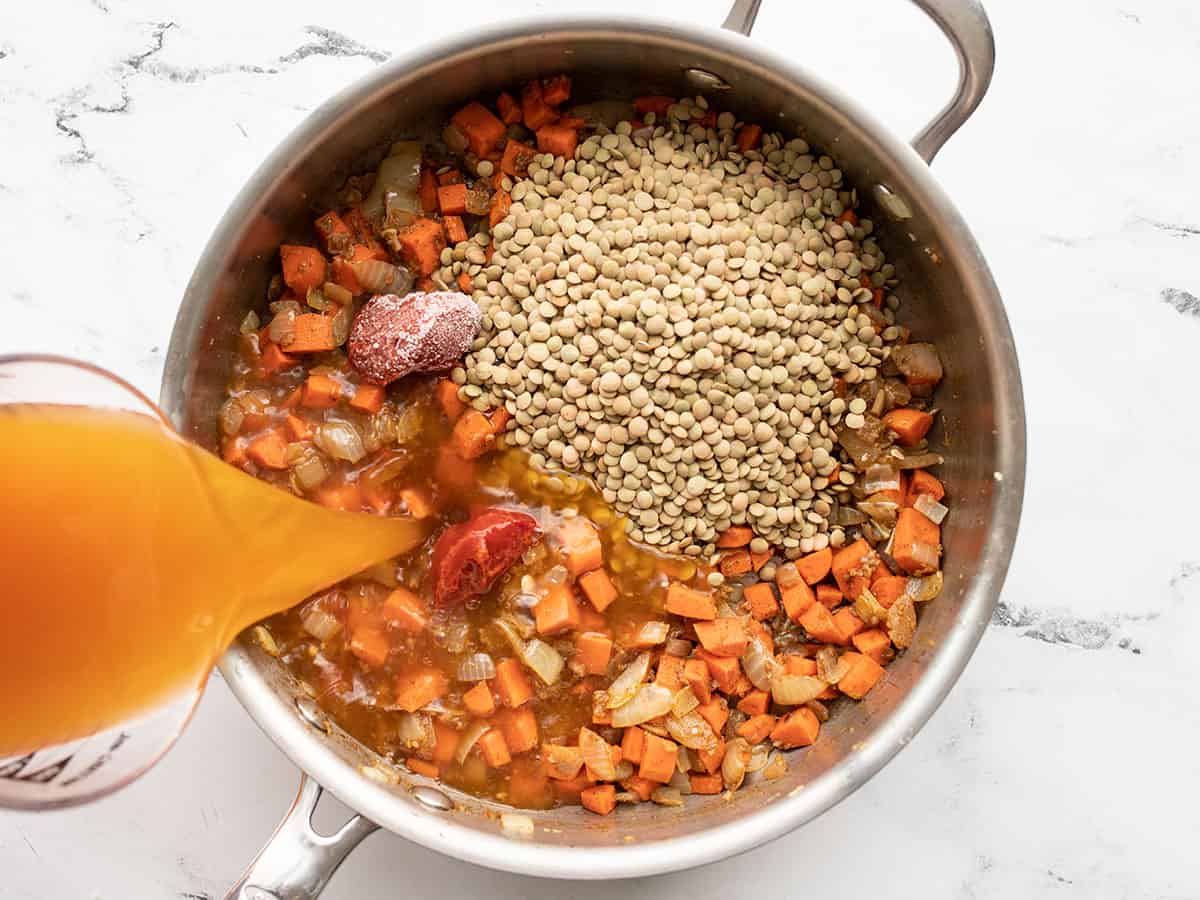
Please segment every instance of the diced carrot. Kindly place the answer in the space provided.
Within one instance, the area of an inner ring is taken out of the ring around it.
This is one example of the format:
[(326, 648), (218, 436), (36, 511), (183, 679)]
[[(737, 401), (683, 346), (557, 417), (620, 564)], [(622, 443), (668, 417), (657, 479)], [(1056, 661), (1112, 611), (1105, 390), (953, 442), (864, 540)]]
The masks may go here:
[(729, 693), (732, 698), (741, 698), (753, 690), (753, 684), (743, 672), (739, 671), (738, 677), (735, 682)]
[(511, 763), (512, 759), (508, 746), (501, 731), (494, 728), (481, 735), (476, 743), (481, 755), (487, 765), (492, 768), (499, 768)]
[(287, 442), (276, 428), (259, 435), (247, 445), (245, 451), (248, 458), (262, 467), (279, 470), (287, 469)]
[(427, 164), (421, 167), (419, 186), (419, 196), (422, 210), (426, 215), (438, 212), (438, 183), (434, 168)]
[(684, 662), (683, 676), (684, 680), (692, 689), (693, 693), (701, 703), (707, 703), (711, 698), (711, 690), (710, 686), (711, 678), (708, 666), (703, 659), (695, 658), (689, 658)]
[(465, 214), (466, 210), (467, 186), (462, 183), (457, 183), (438, 187), (438, 200), (439, 208), (443, 216), (459, 216)]
[(415, 758), (410, 757), (404, 760), (405, 765), (412, 771), (417, 774), (433, 779), (437, 779), (440, 774), (439, 768), (436, 764)]
[(741, 673), (740, 665), (737, 658), (725, 656), (717, 656), (701, 649), (697, 654), (707, 665), (712, 678), (716, 683), (718, 689), (727, 693), (732, 691)]
[(893, 535), (892, 556), (903, 570), (913, 575), (923, 575), (936, 571), (941, 550), (940, 527), (914, 508), (905, 508), (900, 511)]
[(751, 568), (754, 572), (758, 572), (773, 556), (773, 552), (769, 548), (767, 551), (759, 552), (750, 551)]
[(378, 667), (386, 661), (390, 650), (390, 644), (386, 637), (380, 629), (367, 625), (359, 625), (353, 632), (347, 645), (350, 652), (369, 666)]
[(839, 636), (838, 644), (848, 645), (853, 636), (864, 630), (865, 626), (863, 622), (855, 612), (850, 607), (844, 607), (833, 613), (832, 619)]
[(651, 797), (658, 785), (654, 782), (635, 774), (621, 783), (626, 790), (635, 795), (643, 802), (648, 801)]
[(695, 710), (712, 728), (719, 736), (722, 732), (729, 716), (728, 702), (722, 697), (713, 697), (709, 702), (698, 705)]
[(858, 218), (855, 212), (851, 209), (848, 209), (834, 219), (836, 223), (844, 225), (848, 225), (852, 227), (857, 226), (858, 222)]
[(644, 749), (645, 732), (638, 726), (626, 727), (622, 736), (621, 749), (623, 759), (635, 764), (640, 764)]
[(535, 132), (544, 125), (557, 118), (558, 112), (545, 103), (541, 82), (535, 78), (524, 85), (521, 94), (521, 101), (523, 120), (525, 127)]
[(714, 599), (709, 595), (673, 581), (668, 586), (665, 604), (666, 611), (682, 617), (703, 620), (711, 620), (716, 618), (716, 607)]
[(493, 194), (489, 210), (489, 224), (493, 227), (503, 221), (507, 216), (512, 205), (512, 199), (509, 192), (502, 190), (498, 190)]
[(779, 603), (776, 598), (771, 584), (766, 582), (760, 582), (744, 588), (743, 597), (752, 617), (760, 621), (773, 618), (779, 610)]
[(640, 777), (659, 783), (665, 783), (671, 780), (676, 769), (678, 746), (674, 742), (645, 731), (644, 743), (642, 757), (638, 772)]
[(350, 228), (340, 216), (334, 211), (329, 211), (315, 220), (314, 225), (323, 242), (326, 253), (333, 254), (341, 251), (353, 242), (353, 233)]
[(435, 391), (437, 398), (446, 417), (453, 423), (466, 411), (467, 406), (458, 396), (459, 386), (449, 379), (445, 378), (438, 381)]
[(344, 511), (361, 511), (363, 504), (362, 490), (357, 484), (349, 483), (339, 485), (322, 486), (317, 492), (316, 499), (319, 504), (328, 508)]
[(406, 508), (408, 515), (415, 519), (422, 519), (429, 518), (435, 511), (432, 500), (427, 491), (419, 488), (406, 488), (399, 491), (399, 498)]
[(435, 718), (433, 724), (435, 739), (435, 744), (433, 752), (433, 760), (440, 765), (448, 764), (453, 759), (461, 737), (459, 732), (451, 726)]
[(722, 554), (719, 564), (720, 572), (728, 578), (734, 578), (752, 571), (753, 565), (749, 551), (745, 549), (735, 549)]
[(718, 774), (707, 774), (689, 773), (689, 780), (692, 793), (698, 795), (713, 795), (720, 794), (724, 789), (722, 777)]
[(908, 506), (918, 496), (924, 494), (929, 496), (936, 501), (942, 500), (945, 495), (945, 490), (940, 480), (925, 470), (916, 470), (911, 473), (911, 479), (906, 500)]
[(289, 353), (322, 352), (334, 349), (338, 346), (333, 333), (333, 317), (315, 313), (307, 313), (294, 317), (294, 336), (286, 346)]
[(405, 587), (399, 586), (392, 590), (381, 606), (381, 613), (384, 619), (411, 633), (418, 633), (425, 630), (428, 625), (428, 615), (419, 597)]
[(748, 526), (731, 526), (719, 535), (715, 546), (722, 549), (745, 547), (753, 538), (753, 530)]
[(544, 635), (553, 635), (579, 628), (579, 608), (572, 585), (560, 583), (549, 586), (540, 598), (534, 609), (538, 633)]
[(495, 435), (502, 434), (511, 416), (511, 415), (505, 406), (501, 406), (487, 413), (488, 420)]
[(456, 168), (449, 168), (436, 174), (438, 187), (464, 184), (464, 177), (461, 171)]
[(479, 718), (485, 718), (491, 716), (496, 710), (495, 700), (487, 681), (479, 681), (471, 688), (465, 692), (462, 697), (463, 704), (468, 713)]
[(580, 791), (580, 801), (582, 806), (589, 811), (599, 815), (608, 815), (616, 808), (615, 786), (611, 784), (597, 784)]
[(784, 671), (788, 674), (813, 676), (817, 674), (817, 666), (815, 660), (811, 658), (801, 656), (797, 654), (790, 654), (782, 657), (784, 666)]
[[(465, 225), (462, 219), (459, 215), (445, 215), (443, 221), (448, 242), (453, 244), (457, 244), (467, 240), (468, 237)], [(466, 278), (468, 285), (470, 276), (465, 273), (461, 273), (460, 278)], [(460, 280), (460, 286), (465, 292), (469, 292), (468, 288), (464, 288)]]
[(886, 568), (867, 542), (860, 538), (852, 544), (839, 550), (834, 556), (831, 569), (838, 586), (845, 597), (851, 600), (857, 599), (863, 588), (868, 587), (877, 569), (882, 567), (886, 575)]
[(290, 440), (296, 442), (309, 440), (312, 438), (313, 432), (311, 425), (304, 419), (290, 413), (286, 418), (285, 423), (285, 427)]
[(817, 739), (820, 728), (820, 722), (812, 711), (806, 707), (800, 707), (778, 720), (770, 735), (772, 742), (783, 749), (787, 749), (812, 745)]
[(506, 125), (481, 103), (473, 101), (455, 113), (451, 118), (451, 122), (467, 139), (471, 152), (481, 158), (489, 158), (497, 151), (506, 137)]
[(351, 261), (339, 256), (335, 256), (331, 264), (331, 280), (336, 284), (344, 288), (352, 294), (357, 295), (364, 293), (365, 289), (359, 281), (353, 269)]
[(497, 107), (501, 120), (507, 125), (518, 124), (521, 120), (521, 112), (520, 107), (512, 95), (506, 92), (502, 92), (497, 99)]
[(920, 410), (907, 408), (899, 408), (890, 411), (884, 415), (882, 421), (889, 429), (897, 435), (898, 442), (903, 446), (910, 447), (919, 443), (929, 431), (933, 423), (933, 415)]
[(311, 247), (285, 244), (280, 247), (280, 253), (284, 280), (288, 287), (302, 297), (306, 295), (309, 289), (321, 286), (326, 281), (326, 261), (318, 249)]
[(807, 584), (814, 585), (826, 577), (830, 573), (833, 557), (833, 552), (831, 548), (827, 547), (796, 560), (795, 564), (801, 576)]
[(735, 139), (737, 147), (744, 152), (757, 148), (761, 141), (762, 129), (760, 125), (747, 123), (743, 125), (739, 130)]
[(386, 395), (384, 387), (376, 385), (363, 383), (356, 386), (355, 391), (349, 402), (349, 406), (365, 413), (372, 414), (377, 412), (382, 408)]
[(482, 456), (495, 445), (495, 435), (492, 425), (484, 414), (474, 409), (468, 409), (456, 422), (452, 433), (451, 442), (456, 452), (464, 459), (470, 460)]
[(618, 593), (605, 569), (599, 568), (579, 576), (578, 583), (584, 594), (592, 605), (598, 612), (603, 612), (613, 602), (617, 599)]
[(878, 627), (858, 633), (852, 637), (853, 646), (862, 654), (881, 664), (886, 660), (891, 645), (890, 639), (886, 632)]
[(776, 724), (776, 716), (765, 713), (753, 716), (737, 727), (736, 731), (739, 736), (745, 738), (751, 745), (756, 744), (764, 740), (770, 735)]
[(318, 373), (309, 375), (303, 385), (302, 404), (307, 407), (314, 408), (330, 408), (336, 405), (342, 394), (342, 387), (340, 383), (327, 375)]
[(633, 103), (635, 111), (643, 116), (649, 113), (653, 113), (660, 118), (666, 116), (669, 109), (675, 102), (675, 98), (658, 95), (649, 95), (636, 98)]
[(885, 608), (890, 608), (893, 604), (906, 591), (908, 580), (905, 576), (894, 576), (888, 575), (873, 582), (870, 589), (876, 600)]
[(590, 606), (580, 604), (580, 620), (579, 631), (592, 631), (607, 634), (609, 633), (608, 624), (606, 618)]
[(523, 706), (516, 709), (500, 711), (496, 718), (496, 723), (502, 732), (511, 754), (524, 753), (537, 747), (539, 740), (539, 730), (536, 716), (531, 707)]
[(510, 176), (523, 178), (527, 175), (530, 162), (538, 155), (538, 151), (528, 145), (518, 141), (510, 139), (505, 146), (504, 153), (499, 164), (500, 171)]
[(284, 399), (279, 405), (283, 409), (293, 410), (298, 409), (301, 404), (302, 394), (302, 387), (297, 387), (290, 391)]
[(814, 592), (803, 579), (795, 581), (780, 591), (783, 606), (789, 618), (793, 621), (799, 621), (801, 616), (814, 604), (815, 600)]
[(409, 712), (414, 712), (441, 697), (447, 689), (447, 677), (437, 668), (425, 667), (401, 675), (396, 681), (394, 702), (399, 708)]
[(570, 98), (571, 90), (571, 78), (563, 73), (544, 80), (542, 86), (544, 103), (554, 106), (560, 105)]
[(555, 123), (544, 125), (536, 130), (537, 143), (539, 151), (568, 159), (573, 159), (578, 139), (578, 133), (575, 128)]
[(529, 679), (521, 664), (516, 659), (508, 658), (496, 663), (496, 675), (494, 681), (494, 688), (501, 701), (509, 708), (516, 708), (521, 706), (533, 697), (533, 689)]
[(354, 206), (346, 211), (343, 217), (346, 224), (353, 233), (355, 245), (352, 259), (359, 261), (369, 259), (388, 260), (388, 254), (384, 247), (375, 237), (373, 227), (360, 206)]
[(408, 267), (419, 275), (428, 277), (440, 264), (441, 253), (446, 245), (444, 231), (440, 222), (427, 218), (421, 218), (399, 232), (397, 239), (399, 243), (401, 256)]
[(831, 610), (843, 601), (843, 596), (839, 588), (835, 585), (821, 584), (816, 586), (816, 598), (817, 602)]
[(273, 342), (260, 340), (261, 351), (257, 363), (257, 368), (259, 375), (265, 377), (292, 367), (296, 364), (296, 360), (285, 353), (279, 345)]
[(553, 780), (551, 783), (560, 801), (565, 802), (578, 802), (581, 798), (582, 791), (594, 785), (594, 781), (583, 771), (582, 771), (571, 780)]
[(583, 632), (577, 636), (575, 643), (576, 657), (582, 665), (585, 673), (591, 675), (602, 675), (606, 673), (613, 646), (613, 640), (607, 635), (596, 632)]
[(603, 550), (597, 530), (587, 519), (580, 516), (565, 520), (557, 533), (564, 558), (564, 563), (570, 574), (576, 578), (603, 565)]
[(739, 657), (745, 650), (748, 640), (745, 628), (741, 620), (734, 618), (719, 618), (707, 622), (697, 621), (693, 626), (698, 638), (706, 651), (719, 656)]
[(850, 668), (838, 683), (837, 687), (843, 693), (855, 699), (861, 699), (871, 690), (884, 674), (885, 670), (880, 664), (869, 656), (861, 653), (850, 652), (843, 655), (841, 659), (850, 664)]
[(664, 687), (674, 692), (682, 688), (684, 684), (683, 672), (684, 662), (682, 658), (664, 654), (659, 658), (655, 678), (655, 684)]
[(726, 745), (724, 739), (718, 734), (718, 741), (716, 746), (710, 750), (700, 750), (696, 751), (696, 757), (705, 772), (711, 774), (716, 773), (721, 765), (725, 755), (726, 749)]
[(445, 445), (440, 450), (435, 464), (434, 479), (440, 489), (448, 489), (454, 493), (465, 493), (474, 489), (477, 483), (476, 464), (472, 461), (463, 459), (451, 445)]
[(820, 604), (813, 604), (800, 618), (799, 623), (814, 640), (825, 643), (838, 643), (840, 639), (840, 633), (828, 609)]
[(758, 716), (766, 713), (769, 707), (770, 697), (768, 691), (756, 689), (750, 692), (737, 703), (737, 709), (749, 716)]

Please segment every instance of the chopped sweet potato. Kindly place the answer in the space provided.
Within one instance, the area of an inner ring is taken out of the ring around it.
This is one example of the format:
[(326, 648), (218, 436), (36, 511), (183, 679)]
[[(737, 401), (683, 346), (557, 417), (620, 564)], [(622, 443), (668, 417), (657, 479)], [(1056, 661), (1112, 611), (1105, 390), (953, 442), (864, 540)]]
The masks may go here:
[(558, 106), (567, 101), (571, 93), (571, 78), (563, 73), (544, 80), (542, 86), (543, 102), (552, 106)]
[(685, 618), (704, 620), (711, 620), (716, 618), (716, 605), (714, 599), (709, 595), (688, 587), (678, 582), (671, 582), (668, 587), (665, 604), (666, 611)]
[(720, 560), (719, 569), (726, 578), (735, 578), (748, 573), (754, 568), (749, 550), (743, 549), (734, 549), (723, 554)]
[(280, 433), (278, 429), (272, 429), (256, 437), (246, 446), (245, 451), (247, 457), (260, 466), (271, 469), (283, 470), (288, 468), (287, 458), (287, 442)]
[(539, 731), (536, 716), (531, 707), (523, 706), (516, 709), (501, 710), (494, 721), (503, 734), (511, 754), (525, 753), (537, 747), (539, 739)]
[(543, 594), (534, 608), (537, 631), (544, 636), (559, 634), (565, 631), (578, 629), (579, 623), (579, 607), (572, 587), (568, 584), (559, 583), (549, 586)]
[(718, 537), (716, 544), (718, 548), (727, 549), (738, 548), (747, 546), (753, 538), (753, 529), (747, 526), (731, 526)]
[(480, 681), (462, 695), (463, 704), (468, 713), (479, 718), (485, 718), (491, 716), (496, 710), (495, 701), (490, 688), (486, 681)]
[(862, 653), (848, 652), (841, 657), (842, 661), (849, 663), (850, 668), (839, 681), (837, 686), (840, 691), (853, 698), (860, 699), (869, 692), (884, 674), (884, 669), (877, 661)]
[(401, 256), (408, 267), (421, 276), (427, 276), (434, 272), (440, 264), (441, 251), (446, 247), (445, 235), (441, 223), (429, 218), (422, 218), (397, 233)]
[(766, 739), (772, 732), (776, 723), (776, 717), (767, 713), (753, 716), (737, 727), (736, 731), (739, 736), (745, 738), (751, 745), (756, 744)]
[(436, 395), (443, 412), (449, 421), (453, 424), (466, 411), (467, 406), (458, 396), (459, 386), (449, 379), (440, 379), (436, 387)]
[(327, 375), (319, 374), (310, 374), (304, 383), (301, 402), (304, 406), (312, 408), (331, 408), (336, 405), (342, 394), (342, 387), (340, 383)]
[(452, 434), (451, 443), (456, 453), (465, 460), (475, 459), (485, 454), (495, 445), (495, 431), (489, 419), (482, 413), (474, 409), (469, 409), (456, 421)]
[(799, 579), (785, 587), (781, 586), (780, 592), (783, 606), (789, 618), (793, 621), (799, 622), (801, 617), (815, 602), (815, 596), (813, 590), (803, 579)]
[(887, 574), (886, 568), (867, 542), (861, 538), (852, 544), (841, 549), (834, 555), (831, 568), (836, 582), (843, 595), (851, 600), (857, 599), (863, 588), (868, 587), (878, 569), (882, 569), (882, 574)]
[(659, 95), (649, 95), (636, 98), (633, 105), (636, 112), (640, 115), (644, 116), (649, 113), (653, 113), (658, 117), (666, 116), (669, 109), (675, 102), (675, 98)]
[(831, 548), (827, 547), (798, 559), (795, 564), (801, 576), (807, 584), (814, 585), (826, 577), (832, 568), (833, 552)]
[(882, 421), (897, 436), (897, 440), (902, 446), (911, 447), (919, 443), (927, 434), (933, 423), (933, 416), (926, 412), (920, 410), (907, 408), (901, 408), (892, 410), (884, 415)]
[(520, 662), (512, 658), (508, 658), (496, 663), (496, 675), (494, 681), (494, 688), (501, 701), (509, 708), (516, 708), (521, 706), (533, 697), (533, 687)]
[(800, 618), (799, 623), (814, 640), (825, 643), (839, 643), (841, 634), (829, 610), (819, 603), (814, 603)]
[(513, 760), (502, 732), (494, 728), (482, 734), (477, 742), (477, 746), (483, 759), (489, 767), (496, 768), (508, 765)]
[(744, 124), (739, 130), (735, 139), (737, 147), (744, 152), (757, 148), (761, 142), (762, 130), (761, 126), (754, 124)]
[(914, 508), (905, 508), (900, 511), (893, 535), (892, 556), (903, 570), (913, 575), (923, 575), (937, 571), (941, 549), (940, 527)]
[[(445, 228), (446, 236), (449, 243), (457, 244), (467, 240), (468, 236), (465, 225), (462, 219), (459, 215), (446, 215), (443, 219), (443, 224)], [(469, 293), (469, 288), (464, 288), (460, 282), (460, 287), (464, 292)], [(469, 284), (469, 275), (462, 273), (461, 277), (466, 278)]]
[(576, 129), (562, 124), (553, 123), (544, 125), (536, 131), (537, 142), (539, 151), (572, 160), (574, 156), (578, 138), (578, 133)]
[(779, 610), (779, 605), (771, 584), (766, 582), (760, 582), (746, 587), (743, 592), (743, 598), (752, 617), (757, 620), (761, 621), (773, 618)]
[(403, 586), (394, 589), (385, 600), (380, 609), (383, 618), (404, 630), (413, 633), (419, 633), (428, 626), (428, 616), (424, 605), (418, 596)]
[(424, 667), (401, 675), (396, 681), (394, 701), (396, 706), (408, 712), (414, 712), (441, 697), (446, 691), (448, 684), (446, 676), (438, 668)]
[(611, 814), (616, 806), (616, 790), (613, 784), (599, 784), (583, 789), (580, 793), (580, 802), (583, 807), (591, 812), (601, 815)]
[(639, 776), (653, 782), (664, 783), (670, 781), (675, 772), (679, 746), (672, 741), (644, 731), (645, 737), (641, 763), (638, 772)]
[(512, 95), (506, 92), (502, 92), (497, 99), (497, 108), (501, 120), (507, 125), (518, 124), (521, 120), (522, 116), (520, 107)]
[(309, 289), (319, 287), (326, 281), (326, 261), (318, 249), (311, 247), (285, 244), (280, 247), (284, 283), (292, 290), (303, 298)]
[(908, 579), (903, 576), (893, 576), (889, 575), (878, 579), (873, 582), (870, 589), (877, 602), (885, 608), (890, 608), (899, 597), (904, 594), (907, 588)]
[(545, 102), (541, 82), (534, 78), (523, 87), (521, 94), (521, 103), (523, 119), (525, 127), (535, 132), (543, 126), (553, 121), (558, 115), (557, 111)]
[(505, 124), (481, 103), (473, 101), (451, 116), (451, 122), (467, 139), (470, 151), (480, 158), (488, 158), (497, 153), (507, 136)]
[(570, 574), (576, 578), (588, 572), (601, 567), (603, 563), (603, 550), (597, 530), (588, 520), (582, 517), (577, 517), (565, 520), (558, 531), (558, 538), (564, 557), (564, 563)]
[(493, 195), (489, 211), (489, 224), (493, 227), (503, 221), (507, 216), (512, 205), (512, 199), (509, 192), (502, 190), (497, 190)]
[(820, 722), (812, 711), (806, 707), (800, 707), (778, 720), (770, 735), (772, 742), (782, 749), (809, 746), (816, 741), (820, 728)]
[(466, 213), (467, 186), (461, 182), (438, 187), (438, 205), (443, 216), (459, 216)]
[(578, 583), (585, 596), (596, 610), (602, 613), (618, 596), (617, 591), (606, 571), (600, 567), (578, 577)]
[(936, 501), (941, 501), (945, 495), (945, 490), (941, 481), (925, 470), (916, 470), (911, 473), (911, 478), (906, 500), (909, 506), (917, 496), (924, 494), (929, 496)]
[(382, 408), (386, 395), (386, 391), (382, 386), (364, 383), (355, 386), (354, 393), (349, 402), (350, 407), (368, 414), (376, 413)]
[(499, 166), (500, 171), (511, 176), (524, 178), (527, 174), (530, 162), (537, 156), (538, 151), (528, 145), (515, 140), (509, 140), (506, 145)]
[(585, 673), (591, 675), (602, 675), (606, 673), (613, 646), (612, 638), (605, 634), (597, 632), (583, 632), (577, 636), (575, 643), (576, 658), (582, 666)]
[(858, 652), (872, 659), (882, 665), (890, 654), (891, 642), (886, 632), (878, 627), (860, 632), (852, 637), (852, 644)]
[(744, 652), (748, 641), (746, 630), (740, 619), (732, 618), (720, 618), (710, 621), (699, 621), (692, 625), (705, 650), (717, 656), (738, 657)]

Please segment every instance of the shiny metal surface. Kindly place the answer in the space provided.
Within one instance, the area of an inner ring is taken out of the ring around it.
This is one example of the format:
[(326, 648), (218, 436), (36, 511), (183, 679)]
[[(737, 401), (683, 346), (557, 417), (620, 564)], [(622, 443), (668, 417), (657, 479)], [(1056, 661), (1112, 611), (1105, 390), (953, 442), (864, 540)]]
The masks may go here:
[(895, 222), (875, 210), (880, 242), (901, 274), (902, 319), (941, 348), (947, 375), (938, 397), (943, 413), (934, 436), (948, 456), (941, 473), (953, 503), (944, 531), (946, 587), (942, 596), (924, 609), (914, 646), (901, 656), (863, 703), (837, 705), (816, 746), (790, 755), (786, 777), (745, 787), (733, 801), (693, 797), (684, 813), (645, 804), (602, 819), (575, 808), (533, 813), (537, 834), (529, 840), (508, 839), (496, 825), (497, 806), (448, 790), (453, 809), (430, 809), (411, 795), (424, 780), (403, 771), (395, 786), (364, 777), (360, 770), (377, 758), (337, 729), (320, 732), (300, 718), (294, 700), (301, 691), (279, 664), (245, 640), (235, 644), (220, 663), (224, 679), (258, 723), (294, 763), (351, 807), (398, 835), (465, 861), (531, 875), (571, 878), (613, 878), (647, 875), (707, 863), (756, 846), (809, 822), (860, 786), (900, 751), (935, 710), (963, 669), (989, 620), (1006, 571), (1019, 519), (1025, 463), (1024, 412), (1016, 356), (1000, 297), (974, 238), (916, 151), (888, 132), (850, 99), (793, 63), (729, 32), (647, 20), (550, 17), (478, 31), (398, 56), (316, 110), (259, 168), (216, 229), (188, 287), (169, 350), (160, 405), (187, 435), (214, 447), (216, 416), (240, 319), (265, 289), (282, 238), (305, 234), (326, 193), (347, 173), (369, 169), (395, 137), (423, 135), (465, 99), (563, 69), (573, 75), (579, 99), (687, 91), (687, 67), (713, 72), (732, 86), (716, 101), (742, 118), (771, 121), (833, 155), (864, 198), (882, 184), (907, 207), (910, 218)]

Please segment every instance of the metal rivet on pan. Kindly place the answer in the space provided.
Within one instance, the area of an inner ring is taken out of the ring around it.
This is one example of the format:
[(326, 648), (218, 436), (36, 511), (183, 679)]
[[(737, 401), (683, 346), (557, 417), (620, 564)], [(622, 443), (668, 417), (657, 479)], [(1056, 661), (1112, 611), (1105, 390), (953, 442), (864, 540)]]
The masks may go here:
[(412, 794), (417, 801), (428, 808), (440, 811), (449, 811), (453, 809), (453, 803), (447, 795), (436, 789), (426, 786), (417, 786), (412, 789)]
[(318, 729), (325, 730), (326, 726), (325, 720), (318, 707), (315, 702), (306, 697), (296, 698), (295, 705), (302, 718), (309, 724)]
[(725, 91), (731, 89), (731, 85), (721, 77), (709, 71), (697, 68), (686, 68), (683, 73), (691, 85), (699, 91)]

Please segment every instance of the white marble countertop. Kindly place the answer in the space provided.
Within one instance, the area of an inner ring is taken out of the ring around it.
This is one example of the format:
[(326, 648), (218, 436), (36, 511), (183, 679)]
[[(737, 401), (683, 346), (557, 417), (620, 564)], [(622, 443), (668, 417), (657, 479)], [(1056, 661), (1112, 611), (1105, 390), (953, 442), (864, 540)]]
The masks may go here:
[[(608, 898), (636, 889), (667, 900), (759, 895), (837, 897), (863, 894), (937, 898), (1183, 898), (1200, 896), (1195, 640), (1200, 633), (1200, 547), (1190, 514), (1200, 439), (1195, 413), (1200, 331), (1200, 182), (1195, 172), (1200, 145), (1200, 18), (1188, 0), (992, 0), (1000, 61), (992, 91), (971, 123), (945, 148), (934, 169), (976, 233), (1005, 297), (1021, 358), (1029, 423), (1029, 468), (1024, 520), (1000, 611), (958, 687), (909, 748), (871, 782), (816, 823), (742, 857), (637, 885), (537, 881), (466, 866), (384, 834), (370, 838), (330, 884), (329, 900), (395, 897)], [(0, 233), (6, 277), (0, 283), (0, 352), (46, 349), (107, 365), (156, 396), (164, 352), (180, 295), (211, 228), (252, 168), (310, 109), (394, 51), (473, 23), (567, 8), (638, 11), (719, 23), (727, 0), (459, 0), (458, 4), (308, 0), (270, 3), (170, 0), (44, 0), (0, 5)], [(0, 814), (0, 897), (65, 899), (220, 898), (272, 829), (294, 794), (298, 775), (215, 678), (188, 733), (159, 767), (124, 793), (86, 808), (50, 815)], [(901, 0), (816, 5), (767, 0), (756, 36), (845, 87), (901, 134), (913, 133), (950, 91), (954, 60), (932, 26)]]

